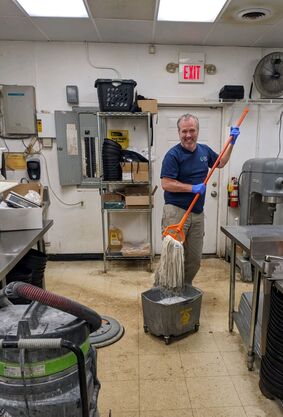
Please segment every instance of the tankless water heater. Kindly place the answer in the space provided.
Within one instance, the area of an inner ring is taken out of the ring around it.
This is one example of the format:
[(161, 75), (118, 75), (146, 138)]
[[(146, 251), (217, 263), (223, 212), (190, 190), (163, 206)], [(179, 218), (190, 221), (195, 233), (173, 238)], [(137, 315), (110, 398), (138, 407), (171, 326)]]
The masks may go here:
[(35, 92), (35, 88), (31, 86), (5, 85), (1, 85), (1, 91), (0, 99), (1, 108), (1, 125), (0, 132), (2, 136), (19, 135), (32, 135), (37, 133), (36, 118)]

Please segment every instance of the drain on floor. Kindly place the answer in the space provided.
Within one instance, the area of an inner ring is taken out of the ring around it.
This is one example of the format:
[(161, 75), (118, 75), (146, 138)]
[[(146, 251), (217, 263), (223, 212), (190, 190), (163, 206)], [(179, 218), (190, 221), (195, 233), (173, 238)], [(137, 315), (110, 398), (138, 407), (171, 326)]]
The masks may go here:
[(115, 319), (108, 316), (101, 315), (102, 320), (102, 324), (98, 330), (90, 334), (89, 339), (90, 337), (90, 343), (97, 348), (104, 347), (116, 342), (123, 336), (124, 332), (124, 327)]

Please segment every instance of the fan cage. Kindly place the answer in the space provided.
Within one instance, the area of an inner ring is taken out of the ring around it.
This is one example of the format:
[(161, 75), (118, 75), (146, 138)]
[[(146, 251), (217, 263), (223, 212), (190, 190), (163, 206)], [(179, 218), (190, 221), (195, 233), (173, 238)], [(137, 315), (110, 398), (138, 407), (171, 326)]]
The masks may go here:
[(254, 76), (254, 82), (257, 89), (263, 98), (280, 98), (283, 94), (283, 52), (274, 52), (265, 56), (260, 60), (255, 69)]

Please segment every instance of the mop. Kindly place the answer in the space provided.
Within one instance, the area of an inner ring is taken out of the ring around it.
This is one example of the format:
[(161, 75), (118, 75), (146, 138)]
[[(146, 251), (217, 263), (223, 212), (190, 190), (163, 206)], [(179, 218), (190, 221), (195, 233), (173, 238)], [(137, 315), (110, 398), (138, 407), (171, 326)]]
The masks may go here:
[[(184, 272), (184, 252), (183, 243), (185, 239), (184, 225), (195, 204), (200, 197), (200, 193), (197, 193), (181, 220), (178, 224), (170, 225), (166, 227), (163, 233), (164, 238), (162, 244), (160, 261), (156, 271), (154, 285), (163, 287), (164, 289), (176, 292), (180, 292), (184, 286), (185, 275)], [(234, 137), (231, 134), (224, 147), (208, 174), (203, 183), (206, 185)], [(238, 128), (250, 110), (246, 107), (236, 125)]]
[(154, 285), (162, 287), (169, 290), (175, 290), (177, 291), (183, 287), (184, 275), (184, 251), (183, 244), (173, 238), (168, 234), (163, 240), (160, 261), (158, 265), (157, 269), (155, 273), (155, 280)]

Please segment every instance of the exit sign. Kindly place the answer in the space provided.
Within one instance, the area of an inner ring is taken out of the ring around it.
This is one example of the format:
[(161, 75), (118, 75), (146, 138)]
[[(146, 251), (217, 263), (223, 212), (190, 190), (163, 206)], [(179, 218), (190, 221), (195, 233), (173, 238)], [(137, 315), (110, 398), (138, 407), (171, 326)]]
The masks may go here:
[(179, 58), (179, 83), (204, 83), (204, 54), (200, 53), (180, 53)]

